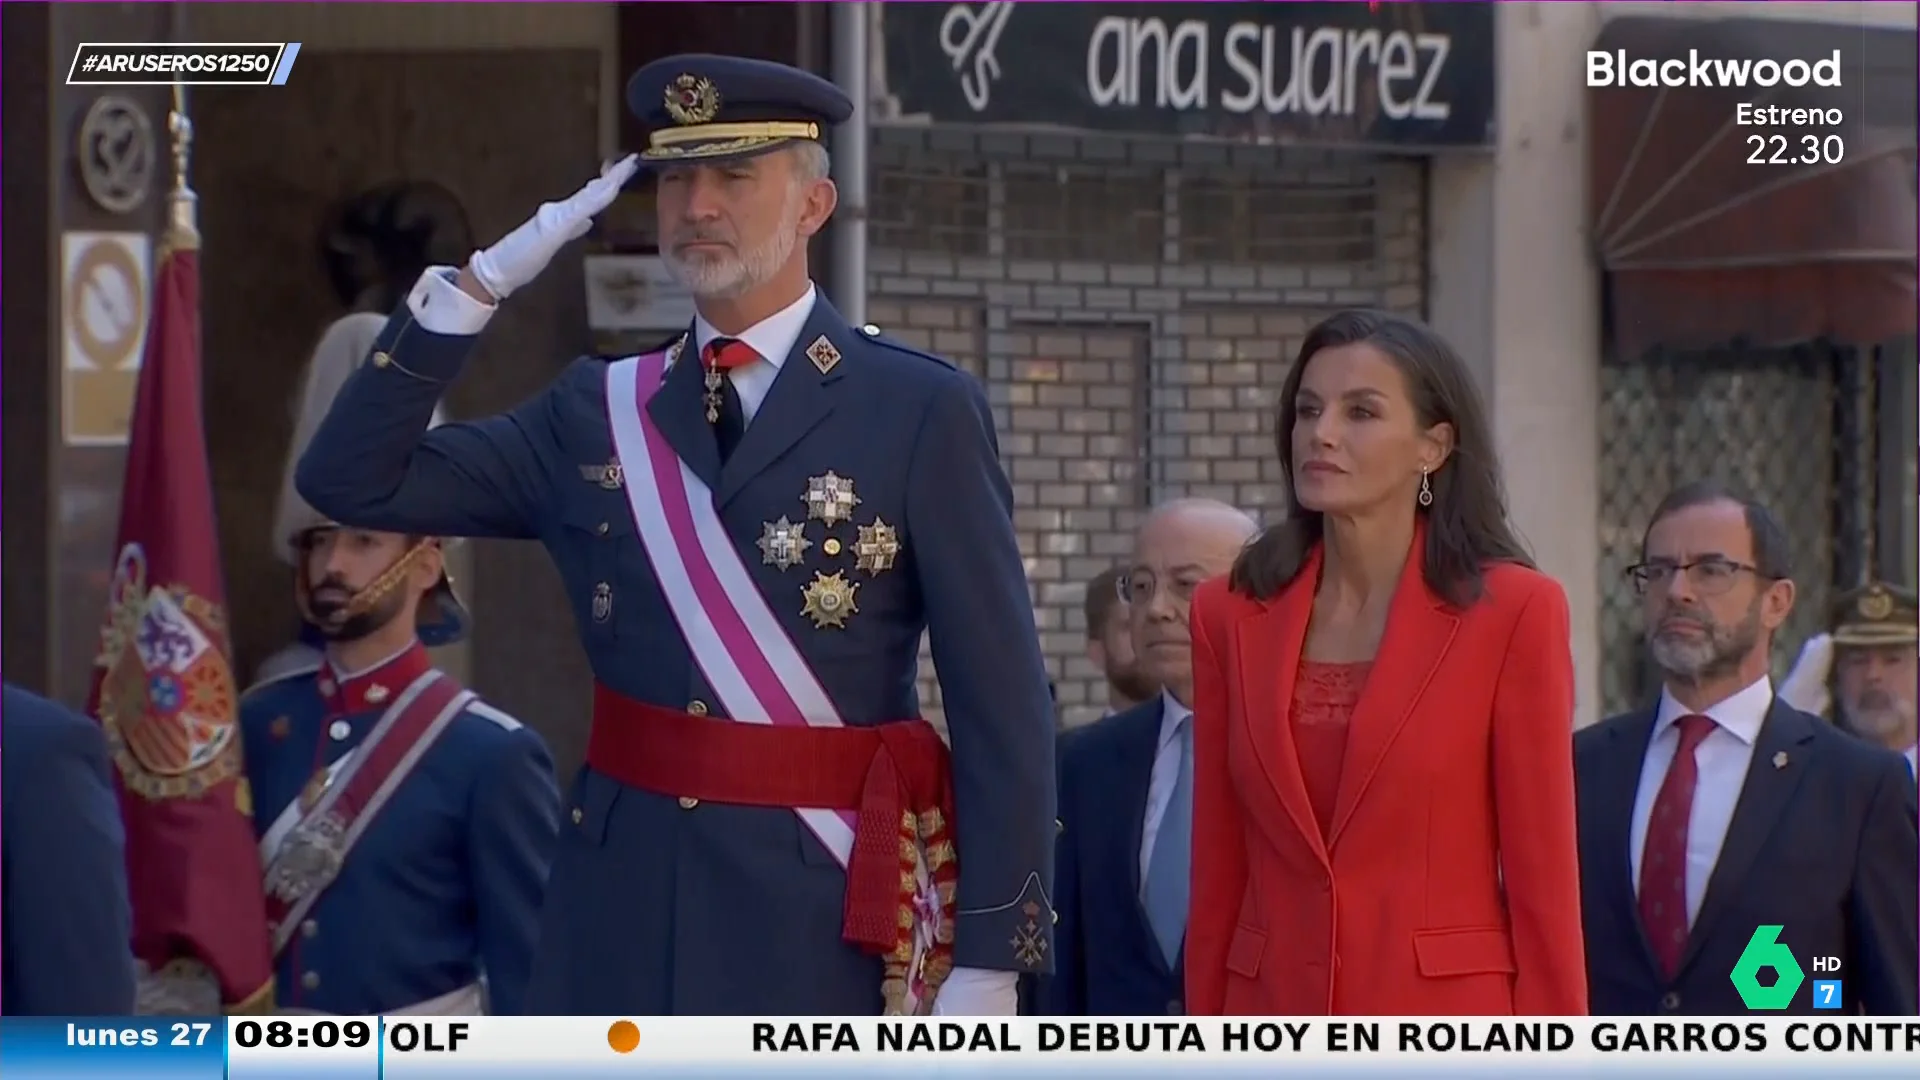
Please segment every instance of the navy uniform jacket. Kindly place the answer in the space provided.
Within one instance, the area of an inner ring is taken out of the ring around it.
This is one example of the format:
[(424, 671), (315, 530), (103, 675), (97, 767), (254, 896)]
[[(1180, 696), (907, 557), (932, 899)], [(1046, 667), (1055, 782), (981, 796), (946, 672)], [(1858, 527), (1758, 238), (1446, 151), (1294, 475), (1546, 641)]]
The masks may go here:
[[(559, 821), (559, 797), (547, 748), (535, 732), (490, 706), (476, 702), (445, 728), (351, 850), (338, 877), (316, 901), (276, 962), (276, 1002), (281, 1006), (352, 1016), (392, 1012), (457, 990), (485, 976), (490, 1013), (521, 1013), (538, 931), (538, 916)], [(417, 645), (391, 662), (336, 684), (325, 667), (292, 673), (253, 687), (242, 700), (242, 732), (257, 833), (263, 834), (315, 775), (361, 743), (389, 706), (427, 666), (425, 649)]]
[(1040, 1012), (1052, 1015), (1132, 1015), (1183, 1014), (1182, 972), (1165, 961), (1141, 902), (1140, 856), (1149, 786), (1165, 705), (1158, 695), (1147, 702), (1105, 718), (1063, 738), (1060, 754), (1060, 834), (1056, 853), (1058, 924), (1056, 972), (1041, 983)]
[(4, 941), (0, 943), (0, 1007), (6, 1015), (127, 1015), (133, 1012), (136, 986), (123, 830), (104, 734), (98, 725), (64, 707), (7, 684), (0, 719), (5, 746), (0, 751), (0, 821), (5, 823), (0, 842), (0, 916), (4, 921)]
[[(843, 717), (858, 725), (918, 716), (915, 676), (921, 633), (930, 631), (952, 745), (958, 873), (954, 963), (959, 967), (1036, 972), (1050, 963), (1054, 724), (1023, 565), (1012, 530), (1010, 487), (999, 463), (990, 410), (978, 382), (943, 361), (847, 325), (821, 296), (737, 448), (722, 470), (693, 351), (670, 372), (648, 409), (664, 436), (713, 491), (721, 518), (750, 572)], [(614, 452), (606, 409), (604, 361), (575, 361), (543, 392), (505, 415), (426, 430), (434, 405), (469, 356), (475, 338), (430, 332), (415, 313), (464, 301), (430, 271), (380, 335), (375, 356), (347, 384), (297, 470), (299, 492), (330, 518), (387, 531), (541, 540), (562, 576), (595, 677), (615, 693), (671, 709), (724, 711), (691, 657), (641, 545), (625, 492), (605, 478)], [(703, 804), (683, 809), (677, 799), (620, 785), (588, 768), (573, 791), (569, 829), (554, 870), (535, 1004), (543, 1013), (864, 1014), (880, 1009), (880, 961), (841, 942), (845, 875), (790, 809)], [(816, 520), (802, 562), (785, 570), (763, 562), (757, 543), (779, 517), (805, 523), (808, 479), (832, 472), (854, 483), (853, 526), (881, 519), (898, 530), (901, 549), (893, 568), (875, 575), (854, 571), (848, 525), (831, 547)], [(858, 610), (841, 629), (817, 629), (802, 613), (802, 587), (819, 571), (859, 579)], [(820, 365), (806, 351), (824, 337), (839, 361)]]
[[(1729, 976), (1759, 925), (1782, 925), (1779, 940), (1797, 956), (1807, 980), (1786, 1012), (1814, 1012), (1813, 979), (1836, 978), (1842, 981), (1843, 1012), (1911, 1016), (1915, 1015), (1920, 841), (1916, 837), (1915, 788), (1901, 756), (1854, 738), (1776, 698), (1755, 740), (1751, 765), (1675, 979), (1664, 978), (1646, 941), (1630, 870), (1631, 818), (1655, 714), (1650, 710), (1615, 717), (1575, 734), (1583, 908), (1591, 1010), (1596, 1016), (1669, 1015), (1733, 1016), (1748, 1012)], [(1842, 970), (1831, 977), (1813, 972), (1809, 957), (1840, 957)]]

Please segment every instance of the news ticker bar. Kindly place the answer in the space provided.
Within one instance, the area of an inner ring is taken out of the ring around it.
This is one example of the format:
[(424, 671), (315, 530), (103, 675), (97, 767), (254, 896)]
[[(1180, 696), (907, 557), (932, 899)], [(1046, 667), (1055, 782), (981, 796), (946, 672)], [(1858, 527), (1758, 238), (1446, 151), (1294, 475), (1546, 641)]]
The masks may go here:
[(1763, 1071), (1852, 1078), (1911, 1077), (1920, 1058), (1920, 1018), (1733, 1017), (1680, 1020), (1363, 1018), (905, 1019), (851, 1018), (295, 1017), (5, 1019), (0, 1022), (0, 1072), (9, 1080), (297, 1080), (502, 1080), (592, 1078), (763, 1077), (784, 1072), (837, 1077), (989, 1077), (1186, 1075), (1272, 1077), (1281, 1068), (1294, 1080), (1325, 1076), (1413, 1076), (1443, 1072), (1472, 1077), (1576, 1074), (1585, 1077), (1741, 1076)]
[(128, 86), (217, 85), (285, 85), (302, 45), (298, 42), (275, 43), (79, 43), (67, 77), (67, 85)]

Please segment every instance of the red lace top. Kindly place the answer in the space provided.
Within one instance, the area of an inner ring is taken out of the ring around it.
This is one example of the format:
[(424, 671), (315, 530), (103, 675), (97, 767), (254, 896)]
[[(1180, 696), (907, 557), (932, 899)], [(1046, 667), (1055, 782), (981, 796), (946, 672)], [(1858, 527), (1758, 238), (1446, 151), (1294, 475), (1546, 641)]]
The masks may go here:
[(1331, 825), (1346, 749), (1350, 717), (1366, 682), (1372, 662), (1329, 663), (1301, 661), (1290, 710), (1290, 723), (1303, 780), (1316, 818), (1325, 837)]

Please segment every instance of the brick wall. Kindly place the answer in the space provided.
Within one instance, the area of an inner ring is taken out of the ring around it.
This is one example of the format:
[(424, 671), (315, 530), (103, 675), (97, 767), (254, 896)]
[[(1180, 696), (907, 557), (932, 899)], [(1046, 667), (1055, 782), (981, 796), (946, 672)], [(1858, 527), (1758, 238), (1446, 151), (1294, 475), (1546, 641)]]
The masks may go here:
[[(882, 130), (873, 159), (869, 318), (893, 336), (952, 359), (984, 380), (994, 408), (1043, 645), (1067, 724), (1084, 723), (1103, 711), (1105, 685), (1085, 655), (1081, 604), (1087, 579), (1126, 557), (1140, 513), (1155, 502), (1185, 494), (1218, 497), (1265, 519), (1280, 497), (1272, 440), (1274, 398), (1304, 331), (1323, 313), (1347, 306), (1379, 306), (1419, 315), (1423, 306), (1422, 166), (1417, 162), (1259, 148), (1050, 136), (981, 135), (933, 130)], [(938, 718), (939, 698), (930, 660), (923, 655), (922, 705)]]

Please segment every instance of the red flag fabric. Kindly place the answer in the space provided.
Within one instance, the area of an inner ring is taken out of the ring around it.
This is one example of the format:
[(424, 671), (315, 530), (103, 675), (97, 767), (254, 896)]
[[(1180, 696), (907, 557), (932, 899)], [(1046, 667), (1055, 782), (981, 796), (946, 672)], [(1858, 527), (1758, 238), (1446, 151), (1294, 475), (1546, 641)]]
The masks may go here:
[(201, 397), (198, 252), (189, 248), (164, 253), (155, 279), (151, 317), (131, 424), (114, 566), (89, 712), (101, 720), (114, 754), (126, 834), (134, 954), (162, 977), (213, 977), (228, 1011), (260, 1011), (272, 1005), (272, 963), (260, 867), (238, 729), (238, 692), (232, 669)]

